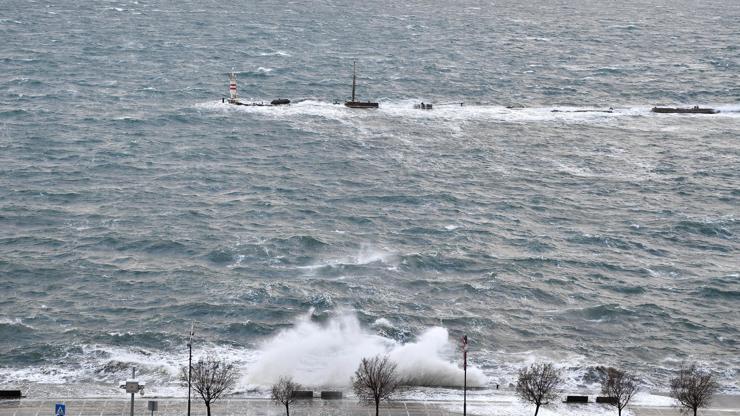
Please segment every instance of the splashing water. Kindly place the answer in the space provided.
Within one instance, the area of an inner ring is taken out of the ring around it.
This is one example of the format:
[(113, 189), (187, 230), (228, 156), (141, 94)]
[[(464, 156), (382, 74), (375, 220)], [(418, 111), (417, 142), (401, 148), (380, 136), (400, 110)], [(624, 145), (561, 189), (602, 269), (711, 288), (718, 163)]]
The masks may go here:
[[(262, 346), (259, 358), (249, 370), (248, 382), (259, 385), (269, 385), (285, 375), (293, 376), (296, 381), (304, 385), (317, 386), (346, 387), (362, 358), (386, 353), (398, 366), (398, 372), (404, 384), (416, 386), (462, 386), (463, 370), (448, 359), (455, 353), (447, 329), (439, 327), (430, 328), (421, 334), (416, 341), (403, 344), (372, 333), (362, 328), (356, 316), (344, 311), (324, 325), (310, 321), (311, 312), (301, 317), (294, 327), (281, 332)], [(473, 387), (485, 384), (485, 377), (479, 369), (471, 367), (468, 371), (468, 384)]]

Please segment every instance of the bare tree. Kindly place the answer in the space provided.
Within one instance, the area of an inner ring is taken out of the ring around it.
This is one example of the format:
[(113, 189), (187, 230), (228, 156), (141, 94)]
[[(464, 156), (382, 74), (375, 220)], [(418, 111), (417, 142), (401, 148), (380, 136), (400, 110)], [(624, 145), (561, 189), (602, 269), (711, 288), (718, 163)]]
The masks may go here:
[(718, 389), (719, 385), (714, 379), (711, 373), (699, 370), (694, 362), (691, 365), (687, 367), (683, 364), (677, 377), (671, 380), (671, 397), (677, 400), (686, 411), (693, 410), (693, 415), (696, 416), (699, 408), (708, 406), (712, 397)]
[[(192, 365), (191, 371), (192, 375), (191, 384), (193, 390), (200, 395), (204, 402), (207, 410), (207, 416), (211, 416), (211, 403), (222, 397), (225, 392), (234, 387), (237, 380), (237, 370), (234, 364), (214, 356), (209, 356), (200, 359)], [(188, 369), (185, 365), (181, 370), (180, 379), (186, 386), (188, 383)]]
[(632, 374), (610, 367), (602, 370), (601, 379), (601, 393), (606, 396), (614, 399), (613, 405), (618, 408), (618, 415), (621, 416), (621, 412), (627, 405), (632, 398), (638, 391), (638, 380)]
[(290, 404), (296, 401), (295, 392), (303, 387), (300, 384), (293, 382), (292, 378), (288, 377), (280, 377), (279, 381), (272, 386), (272, 391), (271, 396), (272, 400), (276, 402), (276, 404), (281, 404), (285, 406), (286, 412), (286, 416), (290, 416), (289, 410)]
[(530, 366), (520, 369), (518, 374), (518, 378), (515, 390), (517, 395), (522, 399), (535, 405), (536, 409), (534, 415), (537, 416), (540, 406), (548, 403), (558, 397), (554, 390), (563, 382), (559, 371), (550, 363), (535, 363)]
[(353, 390), (360, 400), (367, 403), (375, 403), (376, 416), (379, 416), (379, 404), (381, 400), (388, 400), (399, 387), (400, 381), (396, 371), (397, 365), (390, 361), (388, 357), (379, 355), (371, 358), (363, 358), (356, 371), (352, 381)]

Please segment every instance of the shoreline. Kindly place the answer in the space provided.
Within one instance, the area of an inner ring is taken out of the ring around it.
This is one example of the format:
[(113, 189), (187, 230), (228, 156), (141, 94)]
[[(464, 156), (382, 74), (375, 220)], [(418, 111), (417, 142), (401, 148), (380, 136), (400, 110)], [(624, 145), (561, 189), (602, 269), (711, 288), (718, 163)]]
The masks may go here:
[[(67, 410), (66, 416), (115, 416), (128, 415), (131, 399), (123, 393), (114, 397), (69, 397), (25, 398), (0, 401), (0, 416), (29, 416), (52, 415), (55, 403), (65, 403)], [(462, 414), (462, 399), (448, 399), (401, 398), (380, 405), (383, 416), (456, 416)], [(300, 400), (290, 406), (295, 415), (306, 415), (319, 414), (328, 416), (371, 414), (372, 407), (358, 403), (356, 399), (347, 397), (337, 400), (324, 400), (319, 398)], [(232, 397), (223, 398), (212, 405), (214, 416), (279, 415), (284, 414), (284, 408), (275, 405), (270, 399), (262, 397)], [(532, 407), (517, 400), (509, 392), (498, 397), (487, 399), (474, 398), (468, 401), (468, 415), (529, 415)], [(645, 416), (677, 416), (681, 414), (678, 408), (670, 404), (668, 397), (660, 394), (646, 394), (633, 405), (628, 406), (624, 415)], [(544, 416), (567, 415), (579, 416), (592, 415), (609, 415), (616, 412), (615, 407), (591, 402), (584, 404), (554, 403), (541, 409), (540, 414)], [(135, 415), (150, 415), (146, 404), (151, 400), (158, 401), (159, 411), (155, 415), (164, 416), (174, 415), (181, 416), (186, 413), (187, 399), (182, 397), (142, 396), (137, 395), (135, 399)], [(708, 408), (700, 410), (702, 416), (740, 416), (740, 395), (718, 394)], [(205, 408), (197, 396), (192, 399), (192, 414), (198, 416), (205, 415)], [(654, 400), (663, 396), (668, 400)]]
[[(66, 400), (114, 400), (130, 396), (117, 387), (88, 383), (73, 384), (29, 383), (0, 384), (0, 390), (21, 390), (23, 401), (61, 399)], [(440, 387), (413, 386), (400, 389), (395, 395), (395, 400), (409, 402), (424, 401), (455, 402), (458, 397), (462, 400), (463, 388), (454, 386)], [(467, 402), (508, 402), (516, 395), (513, 386), (498, 387), (467, 387)], [(161, 388), (154, 389), (148, 385), (143, 394), (137, 394), (135, 399), (182, 400), (187, 400), (186, 388), (181, 387)], [(224, 396), (222, 400), (269, 400), (270, 391), (268, 387), (262, 386), (254, 389), (233, 391)], [(340, 391), (344, 396), (342, 400), (355, 399), (351, 388), (338, 386), (304, 386), (305, 390), (314, 391), (313, 401), (321, 401), (320, 395), (321, 391)], [(632, 402), (659, 401), (663, 402), (671, 400), (669, 391), (655, 391), (640, 389)], [(588, 396), (592, 403), (597, 396), (601, 396), (600, 390), (584, 387), (582, 389), (574, 388), (564, 388), (555, 390), (562, 399), (567, 395), (577, 395)], [(740, 391), (731, 391), (719, 391), (714, 396), (714, 400), (723, 403), (731, 403), (740, 410)], [(81, 394), (80, 391), (88, 391), (92, 394)], [(8, 400), (0, 399), (0, 403)]]

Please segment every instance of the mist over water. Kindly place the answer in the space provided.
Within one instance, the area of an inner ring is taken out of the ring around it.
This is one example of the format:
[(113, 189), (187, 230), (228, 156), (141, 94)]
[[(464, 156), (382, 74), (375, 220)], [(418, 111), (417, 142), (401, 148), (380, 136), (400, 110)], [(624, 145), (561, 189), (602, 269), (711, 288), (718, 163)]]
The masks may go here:
[[(214, 2), (108, 1), (93, 4), (65, 1), (9, 1), (0, 8), (0, 274), (0, 385), (27, 387), (35, 395), (72, 394), (113, 395), (134, 364), (151, 391), (183, 396), (176, 374), (187, 358), (187, 332), (196, 321), (195, 357), (214, 352), (235, 361), (243, 371), (238, 393), (249, 395), (288, 372), (305, 385), (345, 387), (361, 356), (388, 353), (409, 385), (432, 387), (412, 394), (433, 395), (461, 382), (459, 338), (466, 333), (471, 341), (469, 382), (486, 388), (510, 384), (520, 366), (546, 358), (564, 369), (571, 389), (592, 387), (591, 367), (614, 364), (640, 373), (649, 389), (661, 390), (684, 359), (714, 368), (725, 391), (738, 393), (740, 298), (738, 199), (740, 195), (739, 4), (718, 1), (694, 2), (421, 2)], [(238, 72), (240, 95), (246, 100), (292, 99), (288, 107), (237, 107), (222, 103), (231, 68)], [(358, 97), (381, 102), (377, 111), (354, 111), (333, 103), (350, 95), (352, 60), (358, 59)], [(652, 114), (649, 109), (656, 105), (706, 105), (722, 111), (715, 115)], [(412, 109), (418, 101), (436, 103), (433, 112)]]

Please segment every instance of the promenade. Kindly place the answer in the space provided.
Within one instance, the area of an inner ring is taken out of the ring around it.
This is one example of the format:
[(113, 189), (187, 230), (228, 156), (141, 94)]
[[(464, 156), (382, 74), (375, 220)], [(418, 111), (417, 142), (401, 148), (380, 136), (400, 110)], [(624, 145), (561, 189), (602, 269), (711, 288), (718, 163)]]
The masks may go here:
[[(0, 401), (0, 416), (54, 416), (55, 403), (65, 403), (67, 416), (130, 416), (130, 401), (123, 398), (87, 398), (83, 399), (29, 399)], [(291, 416), (374, 416), (374, 406), (359, 405), (356, 400), (327, 400), (316, 399), (300, 401), (291, 406)], [(462, 415), (461, 403), (450, 401), (401, 400), (381, 404), (381, 416), (455, 416)], [(223, 399), (212, 405), (212, 416), (280, 416), (285, 414), (285, 409), (266, 399)], [(475, 401), (468, 403), (468, 415), (528, 416), (533, 414), (533, 407), (506, 401)], [(159, 409), (153, 416), (185, 416), (187, 412), (187, 400), (180, 398), (153, 398), (137, 396), (135, 402), (135, 416), (151, 416), (151, 412), (147, 411), (147, 400), (157, 400)], [(540, 409), (540, 416), (566, 415), (570, 416), (617, 415), (616, 408), (591, 403), (579, 405), (560, 404)], [(700, 411), (700, 416), (740, 416), (740, 396), (718, 396), (710, 409)], [(679, 416), (680, 412), (676, 408), (664, 405), (660, 406), (635, 405), (622, 415), (649, 416)], [(191, 406), (191, 416), (205, 416), (206, 412), (202, 402), (194, 400)]]

